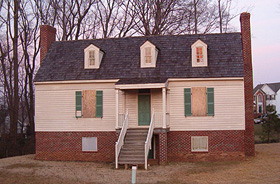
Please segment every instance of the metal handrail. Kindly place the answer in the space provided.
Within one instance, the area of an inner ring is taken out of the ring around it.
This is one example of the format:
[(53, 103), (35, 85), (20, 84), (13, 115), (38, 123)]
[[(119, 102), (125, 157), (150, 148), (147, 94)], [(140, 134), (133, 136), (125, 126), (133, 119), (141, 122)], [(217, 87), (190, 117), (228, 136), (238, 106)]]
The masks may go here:
[(155, 125), (154, 116), (155, 116), (154, 109), (152, 115), (152, 116), (148, 132), (147, 137), (145, 143), (145, 169), (147, 169), (148, 163), (147, 165), (149, 151), (151, 148), (151, 143), (154, 129)]
[(128, 109), (127, 109), (123, 124), (122, 123), (122, 127), (118, 140), (115, 145), (115, 156), (116, 170), (118, 167), (118, 159), (120, 152), (121, 149), (124, 143), (124, 139), (128, 128)]

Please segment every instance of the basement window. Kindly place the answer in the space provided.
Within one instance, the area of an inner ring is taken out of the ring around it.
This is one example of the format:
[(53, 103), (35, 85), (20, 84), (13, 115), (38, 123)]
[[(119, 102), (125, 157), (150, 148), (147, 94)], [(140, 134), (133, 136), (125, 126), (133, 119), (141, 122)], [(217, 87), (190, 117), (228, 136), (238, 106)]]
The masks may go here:
[(191, 139), (191, 151), (194, 152), (207, 152), (208, 150), (208, 136), (192, 136)]
[(93, 151), (97, 151), (97, 137), (82, 137), (82, 151), (86, 151), (84, 152), (88, 151), (92, 152)]

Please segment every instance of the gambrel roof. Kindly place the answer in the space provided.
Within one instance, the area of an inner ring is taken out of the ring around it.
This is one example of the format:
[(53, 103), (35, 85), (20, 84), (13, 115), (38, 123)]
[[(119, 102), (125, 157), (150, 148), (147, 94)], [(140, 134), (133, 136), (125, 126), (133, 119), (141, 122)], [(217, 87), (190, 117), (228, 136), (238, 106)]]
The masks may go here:
[[(243, 77), (243, 65), (242, 52), (241, 33), (227, 33), (225, 34), (186, 35), (149, 36), (137, 37), (116, 38), (68, 41), (57, 41), (52, 44), (35, 78), (36, 82), (51, 81), (78, 80), (120, 79), (119, 84), (146, 83), (155, 83), (164, 82), (169, 78), (209, 78), (232, 77)], [(155, 68), (140, 68), (140, 46), (147, 40), (154, 44), (158, 49), (157, 63)], [(208, 67), (192, 67), (191, 45), (199, 39), (208, 45)], [(93, 44), (101, 49), (104, 53), (104, 55), (99, 69), (84, 69), (84, 49), (91, 44)]]

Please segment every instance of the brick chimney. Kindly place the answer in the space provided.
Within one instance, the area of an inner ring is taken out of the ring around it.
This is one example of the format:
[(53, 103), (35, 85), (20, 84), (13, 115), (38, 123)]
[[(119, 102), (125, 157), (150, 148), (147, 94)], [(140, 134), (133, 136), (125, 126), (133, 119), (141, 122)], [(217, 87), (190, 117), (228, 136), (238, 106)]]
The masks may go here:
[(47, 25), (41, 25), (40, 28), (40, 64), (46, 55), (52, 43), (53, 42), (55, 41), (56, 33), (56, 29), (54, 27)]
[(253, 77), (252, 64), (251, 45), (251, 41), (250, 20), (250, 13), (245, 12), (241, 14), (240, 18), (241, 26), (242, 48), (243, 53), (244, 71), (244, 85), (245, 107), (245, 134), (244, 132), (245, 140), (244, 138), (245, 154), (247, 156), (253, 156), (255, 155), (254, 134), (254, 124), (253, 103)]

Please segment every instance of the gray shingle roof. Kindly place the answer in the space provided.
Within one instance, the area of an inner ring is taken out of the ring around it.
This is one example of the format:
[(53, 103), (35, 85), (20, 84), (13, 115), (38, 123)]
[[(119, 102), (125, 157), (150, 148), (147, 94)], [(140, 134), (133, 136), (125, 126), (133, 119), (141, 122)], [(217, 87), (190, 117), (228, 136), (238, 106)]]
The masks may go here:
[[(36, 75), (35, 80), (36, 82), (50, 81), (104, 79), (120, 79), (119, 84), (146, 83), (152, 83), (165, 82), (167, 78), (194, 78), (225, 77), (243, 77), (243, 67), (241, 33), (232, 33), (228, 34), (189, 35), (153, 36), (102, 39), (67, 41), (57, 41), (52, 44)], [(156, 68), (140, 68), (140, 46), (147, 40), (151, 41), (159, 50), (156, 66)], [(191, 44), (200, 39), (208, 45), (208, 67), (192, 67), (191, 62)], [(99, 69), (84, 69), (84, 49), (91, 44), (95, 45), (105, 52)]]
[[(280, 82), (276, 82), (278, 83), (266, 83), (276, 94), (280, 88)], [(263, 86), (264, 85), (266, 84), (259, 84), (254, 88), (254, 95), (257, 90), (262, 88)]]

